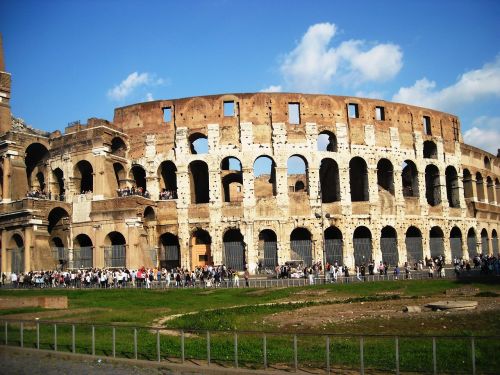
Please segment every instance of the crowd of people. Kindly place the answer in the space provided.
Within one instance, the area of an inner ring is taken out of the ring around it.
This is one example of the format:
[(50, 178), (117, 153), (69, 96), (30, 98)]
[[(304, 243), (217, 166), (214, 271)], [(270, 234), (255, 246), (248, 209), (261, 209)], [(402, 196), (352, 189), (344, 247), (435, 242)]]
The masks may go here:
[(162, 189), (162, 190), (159, 194), (159, 198), (160, 200), (164, 200), (177, 199), (177, 194), (176, 190), (172, 190)]
[(52, 194), (50, 190), (49, 190), (48, 194), (45, 190), (35, 189), (36, 190), (27, 191), (26, 193), (26, 197), (29, 198), (43, 199), (52, 200), (52, 199), (57, 200), (64, 201), (65, 197), (64, 194)]
[(118, 197), (123, 197), (135, 195), (142, 196), (146, 198), (150, 198), (150, 194), (147, 189), (143, 189), (142, 187), (137, 187), (134, 186), (130, 187), (120, 188), (116, 189)]

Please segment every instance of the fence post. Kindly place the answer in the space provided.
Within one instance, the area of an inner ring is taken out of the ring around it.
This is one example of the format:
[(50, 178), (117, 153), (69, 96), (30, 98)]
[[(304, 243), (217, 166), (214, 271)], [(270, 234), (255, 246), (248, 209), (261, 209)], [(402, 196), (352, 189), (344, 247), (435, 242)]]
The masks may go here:
[(112, 355), (114, 359), (116, 356), (116, 327), (113, 326), (112, 329)]
[(267, 369), (267, 339), (265, 334), (264, 333), (263, 340), (263, 353), (264, 369)]
[(73, 323), (72, 328), (72, 353), (75, 353), (76, 352), (75, 347), (75, 326)]
[(238, 334), (236, 333), (234, 333), (234, 353), (235, 367), (238, 368)]
[(181, 360), (183, 364), (185, 360), (185, 334), (183, 329), (181, 332)]
[(294, 344), (294, 367), (296, 373), (298, 370), (298, 363), (297, 346), (297, 337), (298, 336), (294, 335), (293, 346)]
[(157, 361), (160, 362), (161, 362), (161, 356), (160, 339), (160, 332), (157, 328), (156, 334), (157, 342)]
[(437, 373), (437, 366), (436, 349), (436, 340), (434, 336), (432, 339), (433, 361), (433, 374), (436, 375)]
[(475, 352), (475, 341), (474, 337), (471, 337), (471, 349), (472, 367), (472, 374), (475, 375), (476, 373), (476, 369)]
[(36, 325), (36, 337), (37, 349), (40, 349), (40, 336), (39, 323), (37, 320)]
[(326, 338), (326, 365), (327, 373), (330, 374), (330, 338), (328, 335)]
[(23, 348), (24, 344), (23, 333), (24, 335), (24, 324), (22, 321), (20, 324), (20, 347)]
[(134, 357), (137, 361), (138, 358), (137, 343), (137, 330), (138, 329), (134, 328)]
[(396, 370), (396, 375), (399, 375), (399, 341), (397, 335), (395, 338), (395, 352)]
[(364, 338), (362, 337), (360, 337), (360, 371), (361, 375), (364, 375)]
[(95, 356), (95, 326), (92, 326), (92, 356)]
[(54, 324), (54, 351), (57, 351), (57, 324)]
[(207, 331), (207, 365), (210, 365), (210, 358), (211, 360), (210, 355), (210, 333), (211, 332)]

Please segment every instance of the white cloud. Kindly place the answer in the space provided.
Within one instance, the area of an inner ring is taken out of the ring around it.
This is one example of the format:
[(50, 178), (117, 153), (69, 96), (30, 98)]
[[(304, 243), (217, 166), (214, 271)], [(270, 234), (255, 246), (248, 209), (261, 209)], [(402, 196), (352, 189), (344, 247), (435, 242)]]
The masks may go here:
[(331, 86), (336, 77), (339, 83), (348, 86), (355, 86), (363, 82), (372, 81), (382, 82), (393, 78), (400, 70), (403, 64), (402, 59), (403, 55), (399, 46), (392, 44), (378, 44), (369, 49), (366, 42), (361, 40), (351, 40), (343, 42), (336, 48), (329, 46), (337, 31), (337, 27), (330, 23), (321, 23), (310, 26), (295, 49), (286, 55), (280, 69), (288, 86), (299, 91), (314, 92), (320, 92)]
[(146, 101), (153, 101), (154, 99), (152, 93), (148, 92), (147, 94), (146, 92)]
[(270, 86), (259, 91), (262, 92), (266, 92), (270, 93), (281, 92), (282, 90), (282, 86), (280, 85), (270, 85)]
[(500, 146), (500, 117), (495, 117), (481, 116), (473, 121), (473, 127), (464, 133), (464, 142), (487, 151), (495, 155), (496, 155)]
[(393, 101), (401, 102), (441, 110), (452, 111), (464, 104), (471, 103), (484, 98), (493, 96), (500, 97), (500, 55), (491, 63), (487, 63), (480, 69), (468, 71), (459, 77), (456, 83), (440, 90), (436, 90), (436, 82), (424, 78), (416, 81), (414, 85), (410, 87), (402, 87), (393, 97)]
[(141, 86), (146, 86), (161, 85), (165, 83), (165, 80), (161, 78), (156, 78), (149, 73), (143, 73), (133, 72), (119, 84), (109, 90), (107, 94), (110, 99), (115, 100), (120, 100), (124, 99), (133, 93), (135, 89)]
[(377, 99), (384, 99), (384, 93), (379, 91), (357, 91), (355, 94), (356, 97), (366, 98)]

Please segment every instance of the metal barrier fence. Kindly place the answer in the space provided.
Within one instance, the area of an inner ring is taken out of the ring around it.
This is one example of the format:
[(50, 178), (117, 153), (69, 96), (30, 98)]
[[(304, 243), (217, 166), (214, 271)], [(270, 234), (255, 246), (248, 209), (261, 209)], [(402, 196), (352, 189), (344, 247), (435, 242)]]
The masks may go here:
[(197, 360), (201, 366), (219, 365), (260, 369), (274, 368), (283, 370), (322, 369), (327, 373), (348, 369), (358, 370), (362, 375), (368, 370), (396, 373), (405, 372), (425, 373), (496, 373), (499, 363), (496, 354), (500, 348), (500, 336), (444, 336), (336, 334), (332, 333), (316, 334), (249, 331), (187, 330), (116, 325), (101, 325), (48, 321), (7, 320), (3, 318), (0, 322), (4, 327), (3, 345), (116, 358), (175, 363), (183, 363), (187, 360)]

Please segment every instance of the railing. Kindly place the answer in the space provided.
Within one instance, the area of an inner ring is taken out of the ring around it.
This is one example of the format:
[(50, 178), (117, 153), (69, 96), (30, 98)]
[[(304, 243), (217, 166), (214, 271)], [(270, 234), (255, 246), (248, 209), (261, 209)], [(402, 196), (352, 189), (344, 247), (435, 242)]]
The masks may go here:
[(323, 369), (328, 373), (350, 369), (359, 370), (362, 375), (367, 370), (376, 370), (385, 372), (450, 373), (496, 373), (499, 363), (496, 355), (500, 347), (500, 335), (481, 336), (375, 335), (326, 333), (318, 334), (247, 331), (194, 330), (169, 329), (165, 328), (115, 325), (103, 325), (47, 321), (8, 320), (2, 319), (0, 325), (4, 325), (4, 345), (97, 356), (175, 363), (183, 363), (187, 360), (197, 360), (200, 366), (218, 365), (259, 369), (277, 368), (282, 370)]

